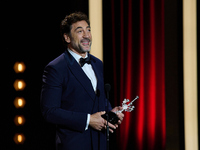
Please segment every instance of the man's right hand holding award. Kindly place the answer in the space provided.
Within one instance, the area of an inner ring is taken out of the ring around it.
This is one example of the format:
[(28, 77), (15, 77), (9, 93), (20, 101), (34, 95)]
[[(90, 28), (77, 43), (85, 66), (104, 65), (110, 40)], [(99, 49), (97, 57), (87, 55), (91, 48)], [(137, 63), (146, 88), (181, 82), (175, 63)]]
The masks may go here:
[[(106, 119), (102, 118), (102, 115), (104, 115), (107, 113), (104, 111), (99, 112), (95, 113), (90, 116), (90, 120), (89, 125), (93, 128), (99, 131), (104, 130), (102, 129), (106, 129), (107, 122)], [(114, 131), (112, 130), (118, 128), (118, 125), (121, 124), (122, 120), (123, 122), (124, 114), (122, 112), (118, 112), (124, 109), (122, 108), (124, 107), (118, 106), (114, 108), (110, 111), (114, 113), (117, 112), (116, 114), (118, 118), (118, 119), (117, 123), (113, 124), (109, 122), (108, 121), (109, 128), (109, 130), (112, 134)]]
[[(120, 106), (118, 106), (114, 108), (109, 112), (108, 113), (109, 118), (108, 121), (109, 130), (113, 133), (113, 129), (116, 129), (118, 126), (119, 123), (120, 125), (124, 117), (123, 111), (131, 112), (136, 107), (132, 106), (133, 102), (139, 98), (140, 97), (136, 96), (135, 99), (130, 102), (129, 103), (129, 99), (124, 99), (124, 101), (122, 103), (122, 107)], [(105, 111), (101, 111), (103, 112), (98, 112), (92, 115), (91, 114), (90, 122), (90, 126), (97, 130), (101, 131), (102, 129), (106, 129), (107, 121), (106, 122), (107, 116)]]

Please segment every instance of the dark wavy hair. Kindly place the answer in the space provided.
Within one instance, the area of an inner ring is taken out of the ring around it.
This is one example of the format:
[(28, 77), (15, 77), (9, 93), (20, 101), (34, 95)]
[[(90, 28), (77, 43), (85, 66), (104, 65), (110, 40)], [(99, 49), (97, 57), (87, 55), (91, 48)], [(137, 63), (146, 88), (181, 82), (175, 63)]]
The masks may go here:
[(66, 34), (70, 35), (71, 27), (72, 29), (72, 24), (77, 22), (80, 21), (85, 20), (88, 24), (89, 26), (90, 24), (89, 20), (87, 16), (87, 15), (81, 12), (77, 12), (73, 13), (69, 15), (66, 16), (62, 21), (60, 26), (60, 30), (63, 42), (66, 47), (67, 43), (65, 40), (63, 35)]

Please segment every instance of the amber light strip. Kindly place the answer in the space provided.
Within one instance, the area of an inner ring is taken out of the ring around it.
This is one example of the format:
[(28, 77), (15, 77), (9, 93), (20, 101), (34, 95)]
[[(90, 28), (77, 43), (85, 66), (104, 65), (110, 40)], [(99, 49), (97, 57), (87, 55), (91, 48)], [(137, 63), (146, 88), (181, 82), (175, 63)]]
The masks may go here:
[(198, 112), (197, 93), (197, 33), (197, 29), (196, 25), (197, 23), (196, 4), (196, 0), (183, 0), (183, 54), (184, 76), (184, 114), (185, 136), (185, 150), (198, 150)]
[(92, 41), (91, 54), (97, 57), (103, 61), (103, 31), (102, 14), (102, 0), (89, 0), (89, 16), (91, 28), (92, 34)]

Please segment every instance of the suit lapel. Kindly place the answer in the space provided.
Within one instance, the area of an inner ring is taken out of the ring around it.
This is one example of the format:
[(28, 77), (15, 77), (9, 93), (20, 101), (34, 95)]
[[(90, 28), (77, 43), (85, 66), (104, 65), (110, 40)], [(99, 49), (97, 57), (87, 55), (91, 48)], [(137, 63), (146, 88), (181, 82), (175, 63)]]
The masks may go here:
[(96, 96), (90, 80), (84, 72), (80, 66), (77, 62), (73, 57), (73, 56), (70, 55), (68, 51), (65, 51), (65, 57), (67, 61), (69, 69), (70, 69), (72, 73), (80, 83), (90, 96), (93, 99), (91, 100), (95, 100), (95, 96)]
[(101, 72), (100, 71), (97, 66), (96, 64), (95, 66), (96, 61), (93, 59), (92, 58), (91, 63), (92, 67), (95, 73), (97, 80), (97, 89), (102, 89), (100, 87), (101, 85), (100, 84), (104, 82), (100, 79), (102, 79), (101, 75), (103, 73)]
[(105, 110), (105, 104), (103, 100), (102, 102), (102, 99), (104, 99), (104, 82), (103, 78), (104, 80), (103, 73), (103, 68), (101, 63), (96, 62), (96, 61), (95, 59), (91, 57), (93, 61), (91, 61), (91, 65), (92, 65), (94, 71), (97, 78), (97, 89), (99, 92), (99, 100), (101, 100), (101, 101), (99, 101), (98, 107), (100, 108), (97, 108), (101, 111)]

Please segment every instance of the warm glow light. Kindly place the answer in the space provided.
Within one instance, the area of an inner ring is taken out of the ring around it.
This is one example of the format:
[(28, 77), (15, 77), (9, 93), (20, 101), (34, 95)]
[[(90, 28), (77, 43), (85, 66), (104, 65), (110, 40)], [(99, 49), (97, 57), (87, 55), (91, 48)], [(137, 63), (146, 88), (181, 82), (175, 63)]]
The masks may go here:
[(14, 118), (14, 122), (17, 126), (22, 125), (25, 123), (25, 119), (24, 116), (17, 116)]
[(15, 80), (14, 85), (13, 85), (16, 91), (23, 90), (25, 88), (26, 84), (24, 81), (25, 80), (17, 80), (19, 79)]
[(18, 99), (18, 105), (21, 106), (22, 106), (23, 102), (22, 103), (22, 99)]
[(22, 142), (23, 137), (21, 136), (23, 135), (18, 135), (17, 140), (19, 141), (17, 142)]
[(18, 118), (18, 124), (22, 124), (23, 122), (23, 118), (20, 116), (18, 116), (17, 120)]
[(18, 88), (21, 89), (22, 89), (23, 85), (22, 81), (18, 81)]
[(102, 0), (89, 0), (89, 17), (92, 31), (92, 35), (93, 39), (91, 49), (91, 54), (97, 57), (101, 60), (103, 61), (103, 31), (102, 14)]
[(184, 67), (183, 69), (184, 73), (183, 78), (184, 76), (184, 114), (185, 142), (185, 150), (197, 150), (199, 149), (198, 128), (198, 87), (197, 82), (198, 84), (197, 67), (197, 0), (183, 0), (183, 61)]
[(23, 108), (26, 102), (24, 98), (20, 97), (16, 97), (14, 101), (14, 104), (16, 108)]
[(17, 144), (23, 144), (25, 140), (25, 136), (21, 133), (16, 133), (14, 136), (14, 142)]
[(22, 62), (16, 62), (14, 65), (14, 69), (16, 73), (23, 73), (24, 72), (26, 67), (24, 63)]

